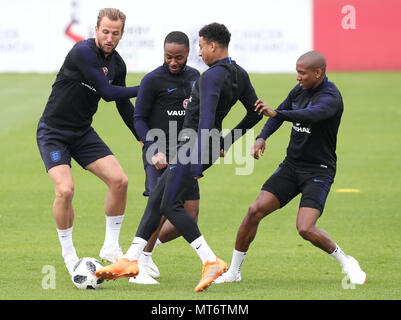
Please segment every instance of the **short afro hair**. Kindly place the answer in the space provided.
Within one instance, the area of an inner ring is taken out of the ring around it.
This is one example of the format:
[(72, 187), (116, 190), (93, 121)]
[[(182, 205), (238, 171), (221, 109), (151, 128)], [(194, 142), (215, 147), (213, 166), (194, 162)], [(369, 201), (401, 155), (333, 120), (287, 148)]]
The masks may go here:
[(225, 25), (214, 22), (214, 23), (209, 24), (204, 26), (199, 32), (199, 36), (204, 38), (204, 39), (208, 41), (212, 41), (216, 42), (225, 47), (228, 47), (231, 38), (231, 34)]
[(164, 45), (167, 43), (175, 43), (185, 45), (188, 49), (189, 47), (189, 40), (188, 36), (184, 33), (180, 31), (171, 31), (166, 37), (164, 41)]

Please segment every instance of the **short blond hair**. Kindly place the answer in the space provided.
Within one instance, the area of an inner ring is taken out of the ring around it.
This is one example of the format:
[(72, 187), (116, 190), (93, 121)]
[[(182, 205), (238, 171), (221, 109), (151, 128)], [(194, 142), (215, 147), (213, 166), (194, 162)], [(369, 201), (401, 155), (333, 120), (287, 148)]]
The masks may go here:
[(100, 10), (97, 19), (97, 26), (99, 29), (101, 21), (104, 17), (108, 17), (110, 20), (114, 21), (121, 20), (122, 24), (122, 33), (124, 30), (126, 16), (123, 12), (118, 9), (114, 8), (105, 8)]

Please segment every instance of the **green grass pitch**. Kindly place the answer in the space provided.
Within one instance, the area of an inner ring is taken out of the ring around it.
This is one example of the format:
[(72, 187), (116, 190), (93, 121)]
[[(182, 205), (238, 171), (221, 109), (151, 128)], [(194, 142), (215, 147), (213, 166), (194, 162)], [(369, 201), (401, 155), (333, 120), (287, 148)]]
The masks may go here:
[[(335, 82), (343, 95), (345, 107), (338, 140), (338, 171), (323, 214), (317, 225), (326, 230), (345, 252), (355, 257), (367, 274), (367, 283), (354, 289), (343, 287), (343, 274), (338, 263), (328, 255), (305, 241), (296, 232), (295, 221), (299, 198), (295, 199), (286, 207), (263, 220), (245, 261), (240, 283), (211, 286), (205, 293), (192, 292), (201, 275), (201, 261), (182, 238), (157, 248), (154, 253), (154, 260), (161, 270), (160, 286), (140, 286), (131, 284), (125, 279), (105, 282), (98, 291), (80, 291), (74, 287), (64, 266), (52, 213), (53, 187), (46, 173), (36, 145), (36, 126), (48, 97), (55, 75), (35, 74), (0, 74), (0, 267), (0, 299), (79, 300), (129, 299), (150, 300), (170, 299), (175, 300), (304, 300), (399, 300), (401, 296), (401, 196), (401, 106), (401, 73), (329, 73), (329, 79)], [(262, 185), (284, 157), (290, 133), (290, 124), (284, 124), (268, 142), (267, 149), (261, 160), (255, 161), (252, 175), (235, 175), (236, 164), (219, 164), (210, 169), (200, 181), (201, 201), (199, 224), (201, 231), (217, 255), (230, 263), (237, 229), (249, 206), (254, 200)], [(142, 196), (144, 177), (139, 146), (121, 119), (113, 103), (101, 102), (93, 126), (117, 156), (130, 180), (128, 204), (119, 242), (124, 251), (128, 249), (144, 210), (146, 199)], [(73, 162), (72, 169), (75, 181), (74, 205), (75, 209), (74, 241), (79, 257), (90, 256), (97, 257), (104, 238), (105, 217), (103, 207), (106, 189), (102, 182)], [(274, 108), (282, 101), (296, 82), (294, 74), (251, 74), (257, 94)], [(242, 106), (238, 104), (224, 122), (224, 127), (231, 128), (244, 114)], [(55, 288), (49, 287), (46, 279), (47, 265), (55, 271)], [(143, 75), (131, 73), (126, 82), (131, 85), (138, 84)], [(360, 192), (337, 192), (338, 189), (356, 189)], [(256, 127), (255, 136), (259, 132), (266, 118)], [(243, 154), (250, 152), (243, 143)]]

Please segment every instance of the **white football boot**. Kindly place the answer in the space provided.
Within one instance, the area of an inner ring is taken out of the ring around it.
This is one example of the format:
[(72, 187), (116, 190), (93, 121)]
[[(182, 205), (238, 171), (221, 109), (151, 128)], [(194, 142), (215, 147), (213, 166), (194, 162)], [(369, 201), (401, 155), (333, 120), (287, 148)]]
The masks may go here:
[(357, 260), (351, 256), (349, 256), (347, 260), (343, 265), (343, 270), (348, 276), (351, 282), (352, 283), (361, 285), (365, 283), (366, 281), (366, 273), (361, 269), (359, 264)]
[(79, 258), (75, 255), (70, 255), (66, 257), (65, 256), (64, 261), (65, 265), (70, 275), (72, 275), (73, 269), (76, 264), (79, 260)]
[(157, 278), (156, 279), (160, 277), (160, 273), (158, 268), (157, 266), (152, 259), (152, 256), (150, 256), (148, 262), (147, 267), (147, 271), (149, 275), (153, 278)]
[(233, 273), (228, 270), (228, 271), (219, 276), (214, 282), (214, 284), (228, 283), (231, 282), (240, 282), (241, 280), (241, 273)]
[(132, 283), (139, 284), (150, 285), (159, 284), (159, 282), (153, 278), (152, 277), (149, 273), (149, 267), (146, 265), (142, 264), (138, 264), (139, 272), (139, 274), (135, 277), (133, 277), (129, 278), (129, 282)]
[(113, 263), (119, 260), (124, 257), (124, 255), (122, 250), (120, 247), (112, 248), (105, 248), (103, 246), (99, 254), (99, 257), (102, 259), (110, 262)]

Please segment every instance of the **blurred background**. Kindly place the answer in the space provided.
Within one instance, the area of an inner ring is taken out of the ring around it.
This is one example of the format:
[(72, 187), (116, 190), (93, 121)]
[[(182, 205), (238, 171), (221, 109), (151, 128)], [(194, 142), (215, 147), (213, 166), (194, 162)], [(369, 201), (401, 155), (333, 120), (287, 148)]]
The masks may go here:
[(198, 31), (203, 25), (213, 22), (224, 23), (232, 33), (230, 55), (250, 72), (265, 73), (293, 72), (297, 57), (307, 51), (314, 49), (324, 54), (328, 61), (328, 71), (355, 70), (401, 70), (401, 0), (283, 0), (279, 1), (239, 0), (225, 1), (205, 0), (168, 3), (162, 0), (143, 1), (107, 0), (43, 0), (39, 1), (25, 0), (10, 1), (0, 0), (2, 12), (7, 12), (0, 21), (0, 49), (1, 55), (0, 72), (57, 72), (65, 56), (75, 41), (94, 36), (94, 29), (98, 12), (102, 7), (117, 7), (127, 15), (125, 34), (117, 49), (126, 62), (129, 72), (147, 72), (153, 69), (162, 58), (162, 43), (167, 33), (174, 30), (185, 31), (190, 38), (192, 49), (189, 64), (202, 70), (206, 67), (197, 55), (198, 45)]

